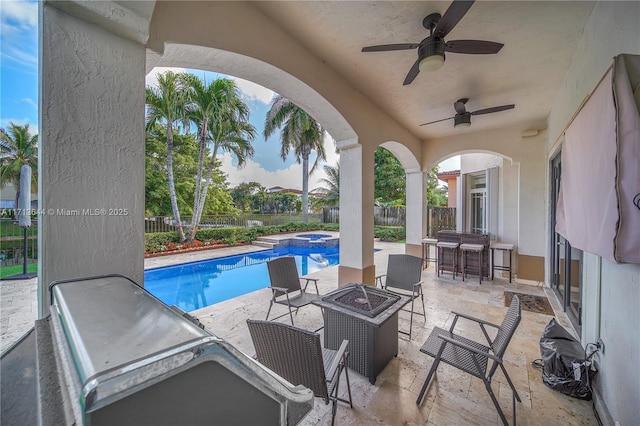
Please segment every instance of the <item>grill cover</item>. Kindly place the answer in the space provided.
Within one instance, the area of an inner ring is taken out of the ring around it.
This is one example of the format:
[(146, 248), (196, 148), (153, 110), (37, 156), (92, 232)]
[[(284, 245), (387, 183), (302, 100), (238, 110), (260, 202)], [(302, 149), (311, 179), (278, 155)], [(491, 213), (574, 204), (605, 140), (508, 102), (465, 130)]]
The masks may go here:
[(308, 388), (294, 386), (221, 339), (204, 330), (164, 304), (125, 276), (112, 275), (54, 282), (50, 286), (52, 294), (51, 318), (56, 350), (64, 382), (62, 389), (65, 401), (66, 416), (79, 424), (99, 425), (104, 424), (160, 425), (165, 424), (218, 424), (241, 425), (270, 424), (297, 424), (313, 407), (313, 395)]

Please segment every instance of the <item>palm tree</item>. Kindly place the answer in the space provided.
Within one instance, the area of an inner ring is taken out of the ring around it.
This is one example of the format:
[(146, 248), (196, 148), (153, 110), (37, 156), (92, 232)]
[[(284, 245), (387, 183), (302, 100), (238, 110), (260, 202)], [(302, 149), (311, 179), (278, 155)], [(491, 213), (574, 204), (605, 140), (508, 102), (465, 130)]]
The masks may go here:
[(334, 206), (339, 204), (340, 175), (340, 164), (337, 162), (335, 166), (325, 165), (324, 170), (327, 175), (327, 177), (320, 180), (323, 183), (327, 185), (325, 196), (325, 200), (326, 204)]
[(261, 186), (258, 190), (254, 195), (252, 202), (252, 209), (261, 211), (259, 213), (266, 213), (267, 202), (269, 195), (266, 188)]
[(4, 128), (0, 129), (0, 187), (4, 188), (8, 183), (12, 184), (16, 190), (16, 207), (18, 202), (20, 183), (20, 172), (22, 165), (27, 165), (31, 167), (32, 171), (32, 181), (31, 183), (32, 191), (37, 191), (38, 135), (30, 135), (28, 123), (22, 126), (10, 122), (8, 132)]
[[(195, 75), (189, 74), (184, 79), (190, 90), (189, 117), (196, 125), (198, 129), (200, 150), (199, 155), (193, 213), (189, 241), (195, 240), (195, 236), (200, 222), (213, 171), (217, 162), (216, 157), (219, 151), (232, 152), (238, 160), (238, 166), (242, 166), (248, 158), (252, 157), (254, 152), (251, 143), (255, 137), (255, 128), (248, 123), (250, 110), (242, 100), (237, 87), (234, 82), (228, 79), (217, 79), (208, 85)], [(207, 146), (211, 146), (210, 155), (207, 156)]]
[(171, 206), (173, 214), (178, 230), (180, 241), (185, 241), (185, 236), (178, 207), (175, 187), (173, 167), (173, 134), (175, 125), (183, 124), (186, 128), (187, 124), (185, 107), (187, 100), (188, 91), (184, 90), (180, 75), (169, 71), (158, 76), (158, 87), (146, 87), (147, 121), (147, 130), (151, 129), (153, 125), (159, 122), (164, 124), (166, 129), (166, 146), (167, 150), (166, 163), (169, 191)]
[[(281, 144), (280, 157), (285, 160), (290, 150), (294, 151), (298, 163), (302, 162), (303, 170), (302, 199), (302, 220), (305, 224), (308, 219), (308, 184), (309, 174), (314, 171), (319, 160), (326, 160), (323, 142), (323, 135), (324, 131), (320, 124), (303, 110), (292, 102), (282, 96), (278, 95), (273, 100), (269, 111), (266, 116), (264, 134), (265, 139), (272, 135), (277, 128), (281, 128)], [(318, 152), (316, 159), (309, 172), (309, 157), (312, 151)]]

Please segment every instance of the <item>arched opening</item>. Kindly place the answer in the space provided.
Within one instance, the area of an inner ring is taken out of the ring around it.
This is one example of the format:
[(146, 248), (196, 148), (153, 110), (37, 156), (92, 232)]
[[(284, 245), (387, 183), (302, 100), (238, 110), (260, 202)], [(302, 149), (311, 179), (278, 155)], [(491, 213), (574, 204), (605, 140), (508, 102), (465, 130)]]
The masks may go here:
[(340, 112), (328, 101), (314, 89), (298, 78), (275, 66), (261, 60), (237, 53), (206, 46), (172, 43), (167, 43), (164, 47), (162, 56), (158, 57), (154, 52), (147, 52), (147, 73), (151, 72), (153, 67), (178, 67), (215, 72), (244, 79), (269, 89), (287, 98), (313, 116), (328, 132), (337, 141), (357, 139), (356, 132)]

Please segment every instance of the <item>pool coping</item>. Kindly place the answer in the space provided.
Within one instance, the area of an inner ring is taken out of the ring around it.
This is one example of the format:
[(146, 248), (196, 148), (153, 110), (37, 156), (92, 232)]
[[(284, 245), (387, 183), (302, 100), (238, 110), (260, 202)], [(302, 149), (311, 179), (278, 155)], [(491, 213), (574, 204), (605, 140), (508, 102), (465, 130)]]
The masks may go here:
[[(217, 249), (209, 250), (196, 251), (184, 253), (168, 254), (164, 256), (152, 257), (148, 257), (144, 259), (144, 270), (153, 269), (160, 267), (193, 262), (231, 256), (239, 254), (243, 254), (268, 250), (267, 248), (252, 244), (222, 247)], [(266, 236), (275, 240), (290, 239), (301, 233), (301, 230), (294, 233), (278, 234)], [(329, 234), (333, 235), (339, 239), (339, 232), (327, 231), (317, 231), (319, 232), (310, 231), (305, 233), (311, 234), (312, 233)]]

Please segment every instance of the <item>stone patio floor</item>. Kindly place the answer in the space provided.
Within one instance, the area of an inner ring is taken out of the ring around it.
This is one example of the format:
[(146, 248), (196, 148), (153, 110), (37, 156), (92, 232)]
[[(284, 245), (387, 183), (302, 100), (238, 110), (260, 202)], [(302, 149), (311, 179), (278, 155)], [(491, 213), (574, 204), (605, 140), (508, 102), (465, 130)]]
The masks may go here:
[[(437, 278), (434, 267), (423, 270), (423, 287), (425, 294), (426, 318), (414, 317), (413, 339), (401, 334), (399, 338), (399, 353), (378, 376), (373, 386), (367, 378), (351, 370), (350, 375), (354, 408), (339, 402), (336, 423), (343, 425), (497, 425), (501, 422), (482, 381), (442, 363), (422, 404), (418, 407), (415, 402), (433, 359), (418, 351), (434, 326), (448, 327), (453, 319), (452, 310), (472, 315), (494, 323), (500, 323), (507, 309), (504, 305), (504, 290), (544, 296), (547, 290), (542, 287), (512, 283), (498, 278), (478, 284), (477, 277), (472, 275), (463, 283), (459, 275), (454, 281), (449, 273)], [(541, 372), (530, 364), (540, 356), (538, 341), (551, 316), (522, 310), (522, 320), (505, 354), (505, 365), (522, 400), (517, 406), (517, 423), (524, 425), (597, 425), (591, 402), (575, 399), (548, 388), (542, 383)], [(245, 321), (249, 318), (264, 319), (269, 304), (270, 290), (264, 289), (191, 312), (214, 334), (225, 339), (250, 356), (255, 354)], [(37, 314), (36, 279), (21, 281), (0, 281), (0, 299), (1, 351), (5, 350), (32, 326)], [(146, 268), (242, 253), (264, 249), (258, 246), (243, 246), (145, 259)], [(294, 318), (296, 326), (311, 330), (322, 326), (321, 310), (313, 305), (302, 308)], [(326, 425), (331, 423), (331, 406), (316, 398), (314, 409), (302, 420), (301, 425)], [(494, 377), (493, 388), (507, 417), (511, 423), (511, 391), (502, 373), (498, 371)], [(404, 244), (377, 242), (374, 247), (382, 249), (375, 253), (376, 274), (385, 273), (388, 254), (404, 252)], [(329, 267), (310, 275), (319, 279), (320, 292), (325, 293), (337, 288), (337, 267)], [(456, 330), (472, 338), (481, 339), (477, 324), (459, 320)], [(555, 298), (549, 293), (549, 299), (561, 324), (571, 331), (567, 318), (559, 309)], [(408, 329), (409, 314), (401, 311), (399, 325), (400, 329)], [(276, 316), (286, 312), (286, 306), (275, 305), (271, 315)], [(346, 387), (341, 386), (341, 391), (346, 397)], [(289, 322), (287, 315), (279, 320)]]

